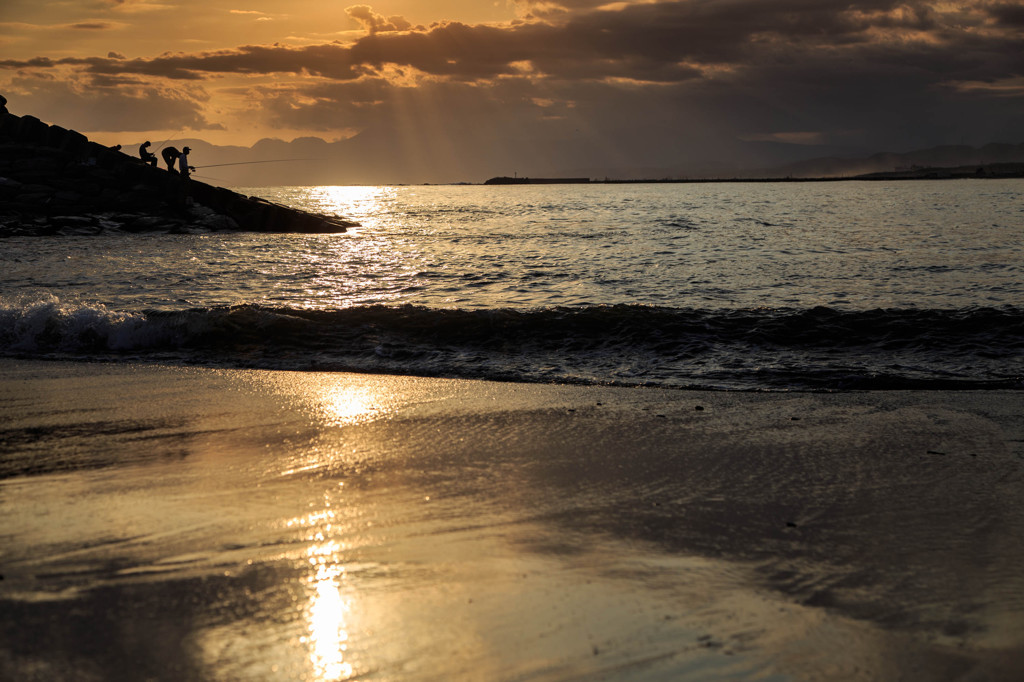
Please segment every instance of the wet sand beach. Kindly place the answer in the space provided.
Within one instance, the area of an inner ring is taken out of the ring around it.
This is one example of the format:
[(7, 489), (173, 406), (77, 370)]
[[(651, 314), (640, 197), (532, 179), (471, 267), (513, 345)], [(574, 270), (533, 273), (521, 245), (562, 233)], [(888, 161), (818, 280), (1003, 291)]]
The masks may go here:
[(99, 680), (1016, 680), (1024, 677), (1024, 426), (1021, 391), (721, 392), (507, 383), (362, 374), (202, 369), (149, 365), (0, 360), (0, 679)]

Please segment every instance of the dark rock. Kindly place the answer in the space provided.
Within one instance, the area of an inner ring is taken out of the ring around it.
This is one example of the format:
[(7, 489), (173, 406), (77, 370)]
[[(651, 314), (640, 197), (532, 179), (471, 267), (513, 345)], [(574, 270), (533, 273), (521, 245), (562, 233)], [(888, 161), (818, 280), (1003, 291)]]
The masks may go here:
[(88, 216), (55, 216), (49, 219), (49, 225), (57, 234), (68, 235), (91, 235), (100, 233), (103, 229), (95, 218)]
[(82, 153), (90, 143), (88, 139), (83, 135), (73, 130), (69, 130), (60, 143), (59, 148), (63, 151), (76, 155)]
[(21, 117), (21, 122), (16, 133), (19, 139), (25, 143), (36, 145), (42, 145), (48, 133), (48, 126), (39, 119), (33, 116), (27, 115)]
[(97, 223), (100, 227), (102, 231), (123, 230), (125, 222), (114, 220), (100, 216), (97, 216)]
[(163, 169), (150, 167), (135, 157), (92, 142), (78, 132), (42, 122), (36, 117), (0, 113), (0, 224), (0, 236), (67, 233), (90, 234), (118, 228), (130, 232), (163, 231), (171, 232), (236, 230), (266, 232), (338, 233), (357, 223), (334, 217), (312, 214), (196, 181)]
[(20, 118), (17, 116), (9, 113), (0, 114), (0, 139), (5, 139), (11, 137), (15, 134), (17, 129), (20, 124)]
[(94, 226), (96, 222), (95, 218), (88, 216), (55, 216), (50, 219), (51, 223), (63, 226)]
[(55, 192), (52, 186), (45, 185), (34, 183), (29, 184), (22, 184), (19, 189), (21, 198), (27, 195), (39, 195), (50, 196)]
[(0, 177), (0, 198), (7, 200), (13, 199), (20, 194), (23, 185), (19, 182), (2, 177)]
[(200, 219), (199, 223), (203, 228), (215, 231), (235, 231), (239, 230), (239, 225), (234, 219), (226, 215), (214, 214)]
[(160, 216), (146, 215), (148, 216), (141, 216), (128, 223), (124, 224), (122, 229), (129, 232), (179, 232), (184, 225), (184, 221), (178, 220), (172, 218)]
[(59, 190), (53, 195), (53, 199), (57, 202), (64, 204), (77, 204), (81, 203), (83, 199), (83, 195), (73, 190)]
[(44, 139), (46, 146), (59, 149), (65, 138), (69, 133), (70, 131), (62, 127), (55, 125), (50, 125)]

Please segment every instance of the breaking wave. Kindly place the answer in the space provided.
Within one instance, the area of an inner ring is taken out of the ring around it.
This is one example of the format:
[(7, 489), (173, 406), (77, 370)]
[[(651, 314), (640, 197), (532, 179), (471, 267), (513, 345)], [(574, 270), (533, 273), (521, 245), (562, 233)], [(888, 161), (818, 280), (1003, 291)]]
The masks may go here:
[(118, 311), (99, 305), (71, 304), (53, 297), (25, 302), (0, 299), (0, 354), (10, 357), (150, 361), (267, 369), (380, 372), (490, 379), (731, 389), (814, 390), (853, 389), (940, 389), (1024, 388), (1024, 311), (1017, 308), (835, 310), (830, 308), (711, 310), (622, 305), (522, 310), (505, 309), (475, 310), (372, 306), (325, 311), (244, 305), (171, 311)]

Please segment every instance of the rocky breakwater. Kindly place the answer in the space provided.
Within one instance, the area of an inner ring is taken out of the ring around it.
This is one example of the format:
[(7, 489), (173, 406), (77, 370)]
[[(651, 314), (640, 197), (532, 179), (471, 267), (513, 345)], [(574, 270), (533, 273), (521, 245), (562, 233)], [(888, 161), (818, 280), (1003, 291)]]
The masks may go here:
[(183, 177), (177, 173), (143, 163), (140, 159), (90, 141), (78, 132), (42, 122), (37, 117), (0, 113), (0, 237), (18, 235), (97, 234), (110, 231), (139, 232), (147, 231), (182, 232), (242, 231), (304, 233), (336, 233), (358, 224), (336, 217), (311, 214)]

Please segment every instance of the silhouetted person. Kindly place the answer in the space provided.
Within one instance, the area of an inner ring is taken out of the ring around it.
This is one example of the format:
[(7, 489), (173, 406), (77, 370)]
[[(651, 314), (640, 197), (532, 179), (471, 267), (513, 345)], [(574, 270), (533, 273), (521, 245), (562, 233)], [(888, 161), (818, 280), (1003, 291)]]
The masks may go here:
[(7, 103), (7, 99), (4, 96), (0, 95), (0, 115), (9, 113), (6, 107)]
[(185, 146), (178, 157), (179, 167), (179, 172), (183, 177), (188, 178), (190, 174), (190, 170), (194, 172), (195, 168), (188, 165), (188, 155), (190, 151), (189, 147)]
[(164, 161), (167, 165), (168, 171), (174, 171), (174, 165), (181, 153), (173, 146), (164, 148), (161, 152), (161, 155)]
[(157, 167), (158, 159), (154, 154), (150, 152), (148, 148), (151, 144), (151, 141), (146, 141), (139, 147), (139, 155), (142, 160), (153, 167)]

